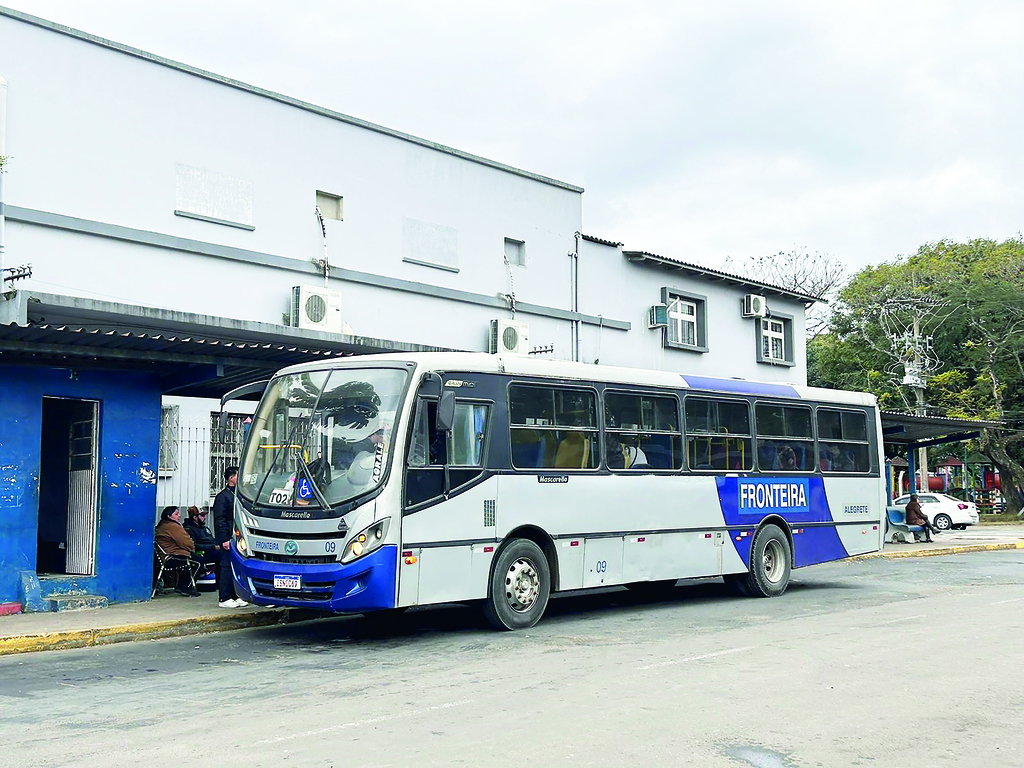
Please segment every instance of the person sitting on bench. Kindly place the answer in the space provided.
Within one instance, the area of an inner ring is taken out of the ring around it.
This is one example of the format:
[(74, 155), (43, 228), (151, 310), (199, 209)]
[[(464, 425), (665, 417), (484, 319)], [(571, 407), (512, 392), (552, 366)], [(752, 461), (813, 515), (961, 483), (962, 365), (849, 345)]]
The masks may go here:
[(927, 519), (922, 510), (917, 494), (912, 494), (906, 508), (906, 523), (910, 526), (921, 526), (924, 530), (926, 536), (925, 541), (929, 543), (933, 542), (930, 534), (938, 532)]

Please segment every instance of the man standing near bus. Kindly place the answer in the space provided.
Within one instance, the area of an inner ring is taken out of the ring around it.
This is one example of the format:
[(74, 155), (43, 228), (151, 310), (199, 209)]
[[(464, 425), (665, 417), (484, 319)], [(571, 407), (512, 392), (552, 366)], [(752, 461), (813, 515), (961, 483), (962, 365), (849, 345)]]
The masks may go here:
[(247, 606), (247, 602), (237, 597), (233, 583), (229, 552), (233, 528), (233, 515), (238, 468), (233, 466), (227, 468), (224, 474), (226, 486), (216, 497), (213, 505), (215, 541), (222, 550), (217, 569), (217, 579), (219, 595), (219, 606), (225, 608), (233, 608)]

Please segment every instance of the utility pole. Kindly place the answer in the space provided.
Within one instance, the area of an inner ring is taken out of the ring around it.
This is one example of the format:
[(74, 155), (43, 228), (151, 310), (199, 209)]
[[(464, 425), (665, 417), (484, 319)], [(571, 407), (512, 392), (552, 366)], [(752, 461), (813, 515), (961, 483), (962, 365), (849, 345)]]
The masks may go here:
[[(930, 337), (923, 340), (920, 333), (920, 316), (916, 311), (913, 318), (913, 325), (914, 379), (910, 385), (915, 394), (916, 402), (915, 413), (920, 416), (927, 415), (927, 408), (925, 398), (925, 391), (926, 383), (924, 374), (925, 364), (925, 358), (922, 352), (922, 344), (930, 344)], [(929, 491), (928, 480), (927, 448), (921, 447), (918, 451), (918, 464), (920, 475), (919, 490), (925, 492)], [(909, 370), (907, 378), (911, 378)]]

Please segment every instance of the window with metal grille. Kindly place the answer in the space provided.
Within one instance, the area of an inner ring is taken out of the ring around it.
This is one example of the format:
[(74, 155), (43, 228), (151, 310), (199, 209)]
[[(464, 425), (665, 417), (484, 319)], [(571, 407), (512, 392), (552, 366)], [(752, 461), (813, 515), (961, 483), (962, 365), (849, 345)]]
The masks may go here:
[(159, 451), (159, 474), (168, 475), (179, 469), (179, 444), (180, 440), (179, 409), (177, 405), (162, 406)]
[(230, 414), (227, 419), (224, 441), (221, 441), (221, 432), (219, 422), (219, 413), (213, 411), (211, 415), (210, 444), (210, 495), (214, 496), (225, 487), (224, 474), (225, 469), (230, 466), (238, 466), (245, 437), (251, 417), (244, 414)]

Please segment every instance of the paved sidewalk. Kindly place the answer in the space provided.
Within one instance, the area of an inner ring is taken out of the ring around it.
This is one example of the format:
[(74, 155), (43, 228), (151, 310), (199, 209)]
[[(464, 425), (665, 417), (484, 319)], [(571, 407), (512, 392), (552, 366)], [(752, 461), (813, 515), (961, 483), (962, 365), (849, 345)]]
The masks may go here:
[(0, 655), (33, 651), (75, 648), (119, 642), (182, 636), (307, 620), (323, 615), (318, 612), (301, 609), (247, 606), (243, 608), (227, 609), (218, 607), (217, 592), (212, 591), (195, 598), (185, 597), (172, 592), (145, 602), (117, 604), (97, 609), (41, 613), (29, 613), (0, 617)]
[[(309, 620), (323, 615), (306, 609), (245, 607), (237, 609), (218, 608), (216, 591), (192, 598), (170, 593), (145, 602), (113, 605), (99, 609), (0, 616), (0, 656), (24, 652), (76, 648), (120, 642), (175, 637)], [(939, 534), (931, 544), (886, 544), (882, 552), (863, 555), (852, 559), (916, 557), (946, 555), (1004, 549), (1024, 549), (1024, 525), (985, 525)]]

